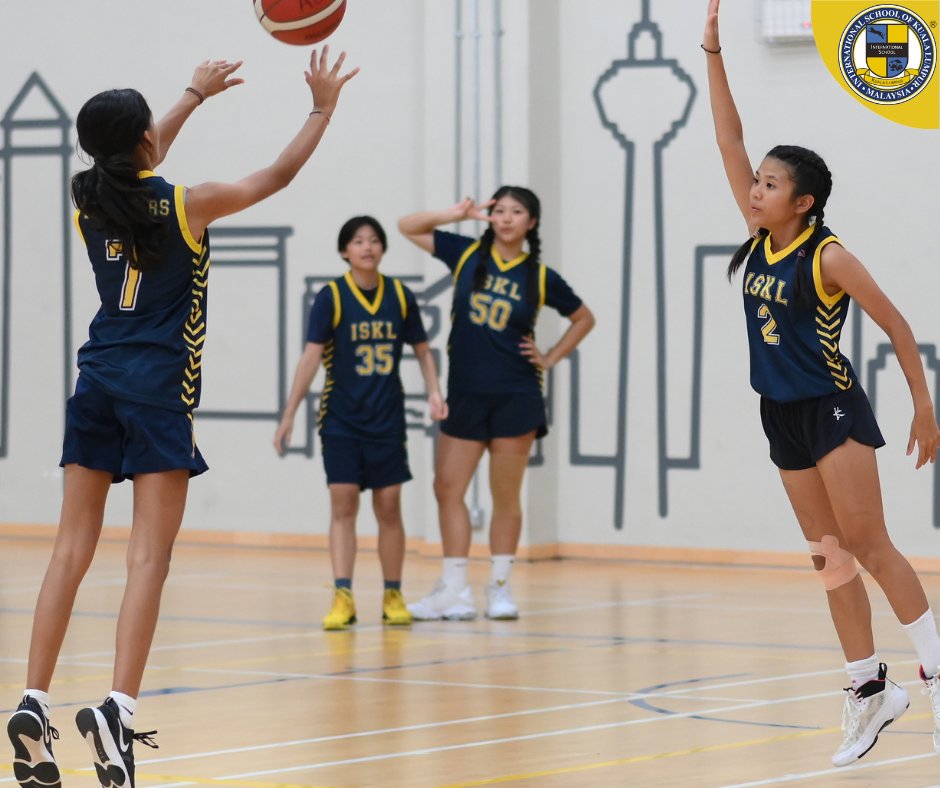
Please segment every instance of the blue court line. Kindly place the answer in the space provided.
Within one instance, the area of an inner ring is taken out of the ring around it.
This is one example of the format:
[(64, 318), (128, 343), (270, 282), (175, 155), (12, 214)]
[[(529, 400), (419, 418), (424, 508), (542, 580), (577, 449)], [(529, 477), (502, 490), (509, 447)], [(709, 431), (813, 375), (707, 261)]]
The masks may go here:
[[(750, 676), (754, 674), (738, 673), (694, 678), (652, 685), (636, 691), (637, 694), (649, 695), (661, 690), (704, 682), (719, 681)], [(761, 727), (784, 728), (803, 730), (820, 730), (822, 726), (812, 726), (777, 723), (771, 723), (748, 720), (729, 719), (703, 715), (691, 715), (689, 719), (727, 723)], [(656, 706), (641, 697), (629, 700), (630, 704), (646, 711), (669, 716), (677, 714), (679, 712)]]
[[(312, 620), (304, 622), (280, 621), (267, 619), (259, 620), (232, 619), (226, 618), (166, 615), (160, 615), (160, 621), (171, 621), (179, 623), (191, 623), (269, 627), (278, 627), (304, 629), (313, 627), (315, 622)], [(80, 611), (73, 611), (72, 617), (93, 618), (116, 620), (119, 614), (108, 612)], [(31, 615), (35, 612), (33, 608), (0, 608), (0, 614), (22, 614)]]

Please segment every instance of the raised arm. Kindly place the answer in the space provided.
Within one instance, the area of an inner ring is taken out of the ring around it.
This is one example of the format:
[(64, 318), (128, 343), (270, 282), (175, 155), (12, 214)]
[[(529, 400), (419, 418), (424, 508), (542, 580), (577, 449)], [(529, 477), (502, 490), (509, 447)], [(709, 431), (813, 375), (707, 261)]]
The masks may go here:
[(742, 124), (733, 99), (722, 59), (718, 23), (719, 0), (710, 0), (702, 47), (706, 53), (710, 100), (717, 141), (728, 180), (739, 208), (750, 228), (750, 190), (754, 180), (754, 172), (745, 149)]
[(204, 183), (187, 190), (185, 205), (188, 223), (193, 236), (199, 238), (206, 227), (215, 219), (236, 213), (262, 200), (287, 186), (314, 152), (336, 107), (342, 87), (359, 72), (357, 68), (341, 76), (340, 70), (345, 59), (345, 53), (341, 54), (332, 68), (328, 63), (328, 46), (324, 47), (318, 59), (316, 48), (311, 52), (310, 71), (305, 74), (313, 99), (313, 109), (301, 129), (288, 144), (274, 163), (234, 183)]
[(242, 61), (231, 63), (225, 60), (210, 61), (206, 60), (196, 67), (190, 86), (164, 116), (156, 124), (159, 134), (160, 149), (154, 166), (159, 165), (166, 157), (168, 151), (185, 122), (196, 108), (206, 99), (232, 87), (244, 83), (243, 79), (230, 76), (242, 65)]
[(908, 456), (917, 448), (917, 469), (929, 462), (935, 462), (940, 443), (940, 433), (919, 350), (915, 339), (908, 323), (857, 258), (838, 244), (830, 243), (821, 252), (821, 269), (823, 284), (828, 293), (843, 290), (852, 297), (872, 320), (880, 326), (890, 340), (911, 393), (914, 411), (907, 448)]
[(410, 241), (427, 252), (433, 254), (434, 250), (433, 233), (436, 228), (442, 225), (462, 221), (466, 219), (486, 221), (491, 221), (491, 217), (485, 212), (494, 202), (490, 201), (477, 205), (472, 198), (468, 197), (461, 202), (446, 209), (435, 211), (424, 211), (411, 214), (400, 219), (398, 223), (399, 231)]
[(274, 446), (278, 454), (284, 455), (290, 442), (297, 410), (309, 392), (312, 383), (320, 366), (325, 345), (308, 342), (298, 363), (289, 395), (280, 421), (274, 437)]

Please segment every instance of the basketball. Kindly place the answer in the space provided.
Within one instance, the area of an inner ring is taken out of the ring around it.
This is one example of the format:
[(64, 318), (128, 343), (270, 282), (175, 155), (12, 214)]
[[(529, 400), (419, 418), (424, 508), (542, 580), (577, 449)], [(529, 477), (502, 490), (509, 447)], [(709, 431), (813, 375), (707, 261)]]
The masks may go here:
[(334, 32), (342, 21), (346, 8), (346, 0), (254, 0), (254, 8), (260, 24), (276, 39), (287, 44), (303, 46), (312, 44), (322, 41)]

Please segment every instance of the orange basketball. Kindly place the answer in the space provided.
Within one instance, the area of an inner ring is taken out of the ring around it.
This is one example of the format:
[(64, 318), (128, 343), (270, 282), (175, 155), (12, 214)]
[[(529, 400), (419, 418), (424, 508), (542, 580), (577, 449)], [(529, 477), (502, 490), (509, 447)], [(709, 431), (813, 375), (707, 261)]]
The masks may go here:
[(346, 0), (254, 0), (254, 9), (261, 24), (273, 37), (285, 43), (304, 46), (320, 42), (333, 33), (342, 21), (346, 8)]

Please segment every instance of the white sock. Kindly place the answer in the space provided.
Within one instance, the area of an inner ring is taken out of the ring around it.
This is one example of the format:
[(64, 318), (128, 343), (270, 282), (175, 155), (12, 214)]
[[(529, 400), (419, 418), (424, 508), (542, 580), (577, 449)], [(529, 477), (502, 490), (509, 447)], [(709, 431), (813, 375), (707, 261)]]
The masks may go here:
[(50, 715), (50, 697), (48, 692), (34, 689), (26, 689), (23, 694), (36, 700), (40, 705), (45, 715), (48, 719)]
[(446, 587), (450, 589), (458, 592), (464, 589), (467, 585), (467, 573), (468, 559), (461, 557), (452, 558), (445, 557), (443, 560), (443, 580)]
[(927, 611), (918, 619), (908, 624), (901, 624), (913, 644), (926, 676), (930, 678), (936, 675), (940, 669), (940, 637), (938, 637), (937, 626), (930, 608), (928, 607)]
[(126, 728), (134, 730), (134, 715), (136, 711), (137, 704), (137, 700), (123, 693), (111, 690), (108, 697), (114, 699), (118, 706), (121, 722)]
[(877, 654), (873, 654), (872, 656), (866, 659), (845, 663), (845, 668), (851, 681), (852, 688), (856, 690), (869, 681), (878, 677), (880, 663)]
[(514, 555), (491, 555), (491, 583), (503, 585), (509, 581), (514, 562)]

